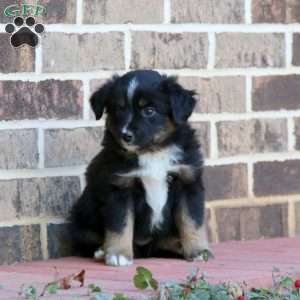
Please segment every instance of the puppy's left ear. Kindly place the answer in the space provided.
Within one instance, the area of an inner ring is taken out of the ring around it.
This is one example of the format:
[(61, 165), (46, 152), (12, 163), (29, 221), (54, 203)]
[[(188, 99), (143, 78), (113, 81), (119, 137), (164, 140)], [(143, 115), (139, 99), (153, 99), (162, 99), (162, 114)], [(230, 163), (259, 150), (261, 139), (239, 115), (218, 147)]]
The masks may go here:
[(177, 77), (165, 77), (161, 85), (162, 91), (169, 96), (170, 105), (171, 107), (172, 117), (175, 123), (180, 125), (186, 122), (192, 113), (195, 107), (196, 101), (194, 97), (196, 93), (193, 91), (184, 89), (181, 85), (177, 83)]
[(95, 92), (92, 95), (90, 99), (91, 106), (93, 111), (94, 111), (96, 119), (97, 120), (101, 119), (101, 118), (103, 114), (112, 92), (113, 87), (118, 77), (119, 76), (115, 76), (110, 80), (108, 81)]

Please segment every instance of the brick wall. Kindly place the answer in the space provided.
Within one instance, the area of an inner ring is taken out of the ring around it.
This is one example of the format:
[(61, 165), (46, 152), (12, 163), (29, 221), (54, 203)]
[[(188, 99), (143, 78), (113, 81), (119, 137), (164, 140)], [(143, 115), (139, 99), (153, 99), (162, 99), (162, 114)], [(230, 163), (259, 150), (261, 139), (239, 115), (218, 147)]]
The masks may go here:
[[(207, 215), (210, 239), (214, 242), (236, 239), (252, 239), (300, 234), (300, 6), (298, 0), (225, 0), (221, 1), (203, 0), (58, 0), (42, 0), (48, 7), (48, 16), (41, 18), (48, 32), (43, 36), (41, 48), (33, 49), (27, 47), (12, 49), (4, 28), (11, 19), (0, 16), (0, 237), (0, 263), (54, 257), (68, 253), (67, 240), (64, 221), (70, 207), (84, 186), (84, 171), (88, 162), (99, 149), (103, 122), (94, 121), (88, 104), (89, 94), (102, 82), (116, 72), (121, 73), (136, 68), (153, 68), (168, 74), (177, 74), (183, 85), (197, 90), (201, 99), (192, 118), (206, 157), (205, 177), (207, 192)], [(13, 1), (3, 0), (1, 10)]]

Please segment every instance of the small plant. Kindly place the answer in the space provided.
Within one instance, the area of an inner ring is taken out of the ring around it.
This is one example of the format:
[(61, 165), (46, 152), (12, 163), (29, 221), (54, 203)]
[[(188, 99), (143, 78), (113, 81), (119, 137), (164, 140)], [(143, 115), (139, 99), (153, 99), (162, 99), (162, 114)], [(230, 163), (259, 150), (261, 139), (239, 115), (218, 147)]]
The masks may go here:
[(120, 293), (115, 293), (112, 300), (132, 300), (124, 295), (125, 294)]
[(51, 284), (47, 286), (45, 292), (51, 294), (56, 294), (61, 287), (57, 284), (55, 283), (53, 284)]
[(102, 291), (100, 287), (92, 283), (93, 284), (89, 284), (88, 287), (89, 291), (92, 293), (101, 293)]
[(154, 279), (152, 273), (147, 269), (143, 267), (137, 267), (136, 270), (137, 272), (135, 276), (134, 277), (134, 284), (136, 288), (141, 289), (145, 289), (149, 287), (153, 289), (153, 290), (157, 290), (158, 288), (158, 284), (157, 280)]
[(32, 285), (31, 285), (27, 287), (23, 285), (21, 288), (20, 293), (19, 291), (19, 296), (23, 297), (27, 300), (38, 300), (39, 298), (38, 299), (37, 289)]
[[(270, 288), (255, 288), (249, 289), (245, 283), (241, 284), (235, 283), (226, 283), (212, 284), (207, 281), (205, 275), (200, 273), (198, 268), (191, 271), (184, 283), (168, 283), (159, 285), (157, 280), (153, 276), (151, 271), (143, 267), (137, 267), (133, 282), (136, 288), (143, 290), (148, 288), (152, 290), (152, 296), (148, 298), (144, 297), (141, 299), (156, 300), (300, 300), (300, 279), (293, 280), (290, 275), (282, 276), (277, 268), (272, 271), (273, 286)], [(23, 299), (30, 300), (42, 300), (44, 294), (54, 294), (58, 293), (60, 289), (67, 289), (71, 288), (71, 282), (75, 280), (80, 282), (82, 287), (84, 284), (84, 277), (85, 273), (84, 270), (65, 277), (46, 285), (41, 296), (38, 296), (37, 290), (33, 285), (27, 286), (22, 286), (19, 294)], [(103, 293), (100, 287), (92, 283), (87, 286), (90, 300), (133, 300), (133, 299), (121, 293), (115, 293), (112, 297)], [(70, 300), (80, 300), (80, 298), (73, 298)]]

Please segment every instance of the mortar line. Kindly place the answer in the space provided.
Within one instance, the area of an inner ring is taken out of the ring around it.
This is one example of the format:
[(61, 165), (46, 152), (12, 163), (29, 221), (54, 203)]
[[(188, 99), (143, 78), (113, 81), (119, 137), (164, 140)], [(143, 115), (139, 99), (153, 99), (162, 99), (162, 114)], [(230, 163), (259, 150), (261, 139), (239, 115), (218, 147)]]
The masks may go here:
[[(42, 43), (40, 43), (38, 47), (35, 48), (35, 74), (36, 76), (40, 76), (41, 73), (42, 75)], [(16, 74), (17, 76), (17, 73)]]
[(85, 174), (82, 174), (79, 176), (80, 180), (80, 184), (81, 192), (83, 192), (86, 186), (86, 183)]
[[(201, 32), (230, 33), (234, 32), (239, 33), (275, 33), (296, 32), (300, 32), (300, 24), (228, 24), (216, 24), (194, 23), (169, 23), (165, 24), (161, 23), (157, 24), (133, 24), (130, 23), (126, 24), (51, 24), (47, 25), (47, 32), (53, 32), (76, 33), (80, 34), (83, 33), (104, 33), (116, 31), (120, 32), (124, 32), (129, 29), (135, 31), (145, 31), (168, 32)], [(5, 32), (5, 24), (0, 24), (0, 32)]]
[(293, 40), (292, 33), (290, 32), (286, 32), (285, 35), (285, 44), (286, 50), (285, 48), (286, 64), (286, 68), (291, 68), (292, 66), (292, 60), (293, 52), (292, 48)]
[(23, 226), (31, 225), (52, 224), (65, 224), (66, 222), (67, 221), (63, 218), (49, 218), (51, 217), (46, 218), (36, 217), (29, 218), (27, 217), (23, 218), (12, 219), (8, 221), (1, 221), (0, 223), (0, 227), (4, 227)]
[(217, 125), (215, 121), (211, 121), (210, 124), (210, 155), (211, 159), (217, 159), (218, 157), (218, 138), (217, 129)]
[(130, 30), (126, 30), (124, 36), (124, 53), (125, 69), (126, 71), (130, 70), (131, 59), (132, 45), (132, 39)]
[(39, 120), (35, 120), (29, 121), (25, 120), (19, 121), (12, 121), (0, 122), (0, 130), (12, 130), (29, 129), (33, 128), (48, 129), (73, 129), (85, 127), (102, 127), (104, 124), (104, 120), (99, 121), (91, 120), (69, 121), (68, 120), (64, 121), (46, 120), (48, 121)]
[(288, 125), (288, 150), (291, 151), (295, 151), (296, 143), (295, 128), (295, 124), (294, 119), (290, 117), (289, 119), (288, 117), (287, 127)]
[(247, 24), (251, 24), (252, 22), (252, 5), (251, 1), (253, 0), (245, 0), (245, 7), (244, 5), (245, 13), (245, 23)]
[[(275, 76), (300, 74), (300, 67), (296, 66), (292, 66), (289, 68), (254, 68), (256, 67), (245, 68), (203, 69), (153, 69), (163, 74), (170, 75), (175, 75), (185, 77), (201, 77), (205, 78), (231, 76)], [(17, 80), (22, 81), (38, 82), (49, 79), (60, 80), (67, 80), (100, 79), (104, 78), (105, 80), (115, 74), (123, 75), (127, 71), (123, 69), (121, 70), (106, 70), (98, 71), (76, 72), (54, 73), (44, 73), (40, 74), (30, 73), (0, 73), (0, 80), (11, 81)]]
[(251, 198), (255, 197), (254, 196), (254, 171), (253, 164), (252, 162), (248, 162), (247, 164), (247, 168), (248, 184), (248, 196)]
[(246, 78), (246, 112), (252, 112), (252, 79), (251, 75), (247, 75)]
[(90, 108), (89, 104), (90, 90), (90, 81), (86, 79), (84, 79), (83, 82), (83, 116), (83, 120), (88, 121), (90, 120)]
[(164, 15), (163, 13), (164, 17), (164, 24), (170, 24), (171, 20), (171, 0), (164, 0)]
[(45, 138), (44, 129), (40, 128), (38, 128), (38, 168), (43, 169), (45, 166)]
[(218, 225), (216, 216), (216, 212), (214, 208), (212, 206), (210, 209), (210, 214), (211, 220), (210, 225), (212, 237), (212, 239), (214, 243), (218, 243), (219, 242), (218, 229)]
[(272, 204), (287, 204), (288, 202), (295, 203), (299, 202), (299, 198), (300, 194), (288, 194), (283, 195), (275, 195), (263, 196), (251, 198), (247, 197), (239, 198), (221, 199), (211, 200), (205, 203), (208, 208), (214, 208), (233, 207), (231, 208), (238, 207), (243, 207), (260, 206), (264, 206)]
[(289, 237), (295, 237), (296, 233), (296, 217), (295, 212), (296, 206), (295, 208), (295, 203), (291, 201), (289, 201), (288, 206), (288, 217), (287, 215), (288, 221), (288, 233)]
[(9, 180), (26, 179), (31, 178), (64, 177), (77, 177), (84, 173), (86, 169), (86, 165), (81, 165), (83, 166), (62, 167), (58, 167), (39, 169), (12, 169), (6, 170), (0, 169), (0, 180)]
[(50, 259), (49, 258), (48, 245), (48, 241), (47, 224), (42, 223), (44, 224), (40, 224), (40, 238), (41, 244), (42, 256), (44, 260)]
[(209, 33), (208, 34), (209, 47), (208, 52), (208, 62), (207, 69), (214, 69), (215, 65), (215, 61), (216, 43), (216, 38), (215, 33), (211, 32)]
[(77, 25), (81, 25), (83, 21), (83, 0), (77, 0), (76, 5), (76, 23)]
[(273, 152), (271, 153), (252, 153), (245, 155), (239, 155), (228, 157), (220, 157), (216, 159), (210, 158), (206, 159), (205, 161), (205, 165), (208, 166), (216, 166), (236, 164), (243, 164), (252, 163), (252, 164), (260, 162), (272, 162), (274, 161), (281, 162), (293, 160), (299, 160), (300, 158), (300, 152)]

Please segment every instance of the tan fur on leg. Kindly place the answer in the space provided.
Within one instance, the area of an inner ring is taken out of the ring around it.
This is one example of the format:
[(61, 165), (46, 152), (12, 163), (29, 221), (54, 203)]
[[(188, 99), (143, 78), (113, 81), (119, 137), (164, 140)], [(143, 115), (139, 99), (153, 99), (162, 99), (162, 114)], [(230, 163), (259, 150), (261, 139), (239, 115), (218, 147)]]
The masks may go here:
[(192, 220), (188, 213), (185, 205), (182, 205), (178, 211), (176, 217), (176, 222), (178, 227), (182, 245), (183, 249), (183, 253), (184, 257), (188, 260), (193, 260), (198, 258), (203, 250), (209, 249), (209, 245), (208, 243), (206, 229), (205, 225), (197, 226), (194, 220)]
[(118, 233), (110, 231), (106, 231), (105, 241), (104, 245), (105, 259), (106, 264), (116, 266), (124, 266), (132, 264), (133, 260), (133, 229), (134, 223), (132, 211), (128, 211), (126, 223), (121, 233)]

